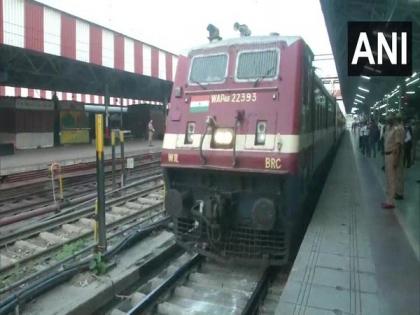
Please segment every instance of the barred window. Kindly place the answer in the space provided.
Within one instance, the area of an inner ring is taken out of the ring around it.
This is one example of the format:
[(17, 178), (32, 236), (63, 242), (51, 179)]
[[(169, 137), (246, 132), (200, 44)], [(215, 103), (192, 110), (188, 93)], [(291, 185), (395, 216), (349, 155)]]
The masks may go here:
[(279, 59), (279, 52), (276, 50), (265, 50), (263, 51), (255, 51), (243, 52), (239, 54), (236, 72), (236, 78), (239, 80), (252, 80), (270, 78), (274, 78), (277, 74), (278, 65)]
[(226, 76), (227, 63), (227, 59), (228, 59), (226, 54), (220, 54), (218, 55), (214, 55), (194, 57), (192, 63), (190, 74), (190, 82), (207, 83), (218, 82), (223, 82)]

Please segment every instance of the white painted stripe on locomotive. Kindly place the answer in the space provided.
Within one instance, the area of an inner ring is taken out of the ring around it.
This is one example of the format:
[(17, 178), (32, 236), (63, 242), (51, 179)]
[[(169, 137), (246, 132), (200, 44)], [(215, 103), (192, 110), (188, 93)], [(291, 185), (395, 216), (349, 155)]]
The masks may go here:
[[(312, 144), (312, 138), (314, 138), (314, 143), (317, 143), (327, 136), (332, 139), (334, 127), (323, 130), (325, 131), (316, 131), (314, 137), (313, 133), (309, 133), (302, 135), (267, 134), (265, 144), (263, 145), (255, 145), (255, 134), (237, 135), (236, 140), (236, 151), (253, 152), (267, 152), (290, 153), (296, 153), (308, 147)], [(192, 144), (185, 144), (185, 134), (172, 134), (168, 133), (164, 135), (163, 148), (166, 149), (186, 149), (190, 148), (195, 150), (199, 149), (201, 134), (194, 134)], [(222, 151), (226, 149), (215, 149), (210, 147), (211, 136), (209, 134), (205, 136), (203, 144), (203, 150), (209, 150)]]
[(166, 56), (165, 52), (161, 51), (159, 51), (158, 56), (158, 71), (159, 69), (158, 77), (161, 79), (166, 80)]
[(3, 0), (3, 38), (4, 44), (24, 48), (24, 32), (25, 34), (24, 25), (24, 0)]
[(44, 7), (44, 52), (50, 54), (60, 56), (61, 54), (61, 15), (56, 11), (50, 8)]
[(76, 59), (80, 61), (87, 62), (89, 62), (90, 56), (90, 28), (89, 24), (83, 21), (77, 19), (76, 22)]
[(107, 67), (114, 68), (114, 33), (103, 28), (102, 33), (102, 65)]
[(124, 37), (124, 67), (125, 71), (132, 72), (134, 72), (134, 42), (133, 40), (126, 37)]
[[(255, 134), (249, 134), (245, 135), (237, 135), (236, 140), (236, 151), (263, 152), (295, 153), (299, 152), (299, 145), (300, 135), (278, 135), (270, 134), (266, 135), (265, 145), (255, 145)], [(185, 144), (185, 134), (171, 134), (167, 133), (164, 138), (163, 145), (163, 149), (186, 149), (188, 148), (197, 150), (199, 147), (201, 136), (200, 134), (193, 134), (193, 144)], [(209, 134), (205, 136), (203, 144), (203, 150), (222, 151), (226, 149), (215, 149), (210, 147), (211, 136)], [(280, 152), (278, 149), (277, 143), (281, 143)]]

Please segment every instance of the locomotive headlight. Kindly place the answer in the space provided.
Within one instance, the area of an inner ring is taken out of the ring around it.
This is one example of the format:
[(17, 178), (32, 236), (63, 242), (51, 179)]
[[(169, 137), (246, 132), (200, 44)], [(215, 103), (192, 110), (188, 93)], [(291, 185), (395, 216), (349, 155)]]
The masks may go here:
[(192, 144), (193, 142), (193, 135), (195, 132), (195, 122), (188, 122), (187, 125), (186, 133), (185, 135), (185, 139), (184, 143), (187, 144)]
[(227, 146), (231, 144), (233, 140), (233, 130), (229, 128), (217, 128), (214, 132), (213, 139), (215, 144), (223, 146)]
[(267, 123), (266, 121), (258, 121), (256, 127), (256, 133), (255, 144), (257, 145), (261, 145), (265, 144), (266, 135)]

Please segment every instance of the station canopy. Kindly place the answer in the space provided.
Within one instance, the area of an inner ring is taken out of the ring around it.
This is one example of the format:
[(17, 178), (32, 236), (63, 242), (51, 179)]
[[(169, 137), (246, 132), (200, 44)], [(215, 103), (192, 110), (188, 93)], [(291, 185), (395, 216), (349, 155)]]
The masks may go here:
[(145, 100), (166, 103), (169, 99), (178, 56), (160, 48), (148, 44), (105, 27), (82, 19), (33, 0), (0, 0), (0, 91), (10, 87), (41, 90), (42, 91), (58, 91), (71, 94), (108, 95), (113, 98)]
[(166, 103), (169, 99), (172, 83), (173, 82), (134, 73), (112, 69), (90, 63), (81, 62), (62, 57), (37, 53), (28, 50), (4, 45), (0, 47), (0, 66), (2, 70), (0, 73), (0, 81), (2, 84), (19, 87), (27, 87), (35, 89), (70, 92), (75, 93), (98, 95), (105, 95), (105, 85), (108, 85), (108, 91), (110, 96), (116, 97), (156, 101)]
[(353, 76), (348, 76), (347, 62), (348, 63), (347, 23), (351, 21), (377, 22), (378, 21), (408, 21), (412, 22), (412, 49), (413, 71), (420, 71), (420, 0), (347, 0), (343, 1), (331, 0), (320, 0), (326, 24), (336, 65), (341, 87), (341, 91), (348, 114), (353, 106), (356, 94), (360, 94), (358, 86), (365, 86), (369, 91), (365, 96), (364, 105), (360, 108), (366, 112), (369, 108), (364, 106), (371, 106), (399, 84), (404, 81), (403, 77), (372, 76), (368, 82), (361, 77)]

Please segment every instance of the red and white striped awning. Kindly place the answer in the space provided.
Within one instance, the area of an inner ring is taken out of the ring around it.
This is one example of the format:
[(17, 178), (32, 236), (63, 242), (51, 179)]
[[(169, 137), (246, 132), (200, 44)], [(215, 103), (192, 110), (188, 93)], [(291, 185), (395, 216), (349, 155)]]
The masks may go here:
[[(137, 40), (58, 10), (54, 9), (32, 0), (0, 0), (0, 44), (8, 45), (94, 64), (110, 68), (157, 78), (164, 80), (173, 81), (178, 58), (175, 54), (147, 44)], [(0, 87), (0, 95), (41, 98), (47, 98), (49, 91), (44, 91), (20, 88)], [(81, 95), (73, 93), (61, 93), (64, 99), (79, 100), (91, 100), (85, 103), (96, 103), (101, 104), (100, 100), (101, 96)], [(123, 104), (134, 103), (134, 100), (123, 99)]]
[[(15, 97), (52, 100), (53, 95), (53, 91), (34, 89), (6, 86), (0, 86), (0, 96)], [(105, 100), (104, 96), (87, 94), (74, 93), (62, 92), (58, 91), (56, 92), (58, 100), (79, 102), (83, 104), (94, 104), (103, 105), (105, 104)], [(124, 98), (110, 97), (110, 105), (119, 106), (126, 106), (140, 104), (162, 105), (162, 103), (157, 101)]]

